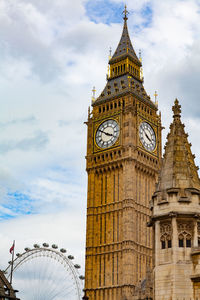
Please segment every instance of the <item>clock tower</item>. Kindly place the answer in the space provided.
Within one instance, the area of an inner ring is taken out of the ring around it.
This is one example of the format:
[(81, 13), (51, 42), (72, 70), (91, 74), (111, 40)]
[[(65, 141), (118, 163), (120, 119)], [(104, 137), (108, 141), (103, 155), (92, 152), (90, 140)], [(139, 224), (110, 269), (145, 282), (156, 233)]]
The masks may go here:
[(147, 269), (152, 266), (152, 229), (146, 226), (151, 214), (149, 204), (157, 179), (161, 156), (161, 120), (157, 112), (157, 107), (147, 94), (143, 86), (142, 65), (135, 52), (130, 39), (127, 26), (127, 11), (125, 6), (123, 32), (117, 48), (109, 63), (109, 72), (106, 85), (99, 97), (92, 103), (92, 112), (89, 111), (87, 124), (88, 128), (86, 166), (88, 178), (87, 213), (86, 246), (85, 284), (86, 296), (91, 300), (131, 300), (136, 284), (145, 278)]

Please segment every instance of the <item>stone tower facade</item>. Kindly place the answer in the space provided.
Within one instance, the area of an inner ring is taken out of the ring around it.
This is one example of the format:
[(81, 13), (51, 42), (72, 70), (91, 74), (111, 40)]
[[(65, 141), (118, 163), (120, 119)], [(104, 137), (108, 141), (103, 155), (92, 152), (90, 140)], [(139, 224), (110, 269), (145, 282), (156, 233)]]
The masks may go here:
[(149, 204), (158, 177), (161, 155), (161, 122), (160, 117), (157, 113), (157, 107), (147, 94), (143, 86), (143, 81), (141, 69), (142, 65), (135, 52), (130, 39), (127, 26), (127, 12), (125, 8), (124, 25), (122, 35), (118, 47), (109, 62), (109, 72), (106, 85), (100, 96), (93, 101), (91, 113), (89, 109), (87, 124), (88, 128), (86, 166), (88, 177), (86, 248), (85, 281), (85, 289), (86, 295), (91, 300), (131, 300), (136, 284), (146, 276), (147, 268), (152, 267), (152, 229), (146, 226), (151, 214)]
[(194, 162), (194, 156), (191, 152), (190, 145), (187, 139), (188, 135), (184, 132), (184, 125), (181, 121), (181, 107), (176, 99), (173, 108), (173, 122), (170, 126), (170, 131), (167, 137), (167, 141), (159, 180), (156, 191), (153, 196), (153, 200), (151, 225), (153, 226), (154, 238), (154, 245), (153, 249), (154, 255), (154, 300), (195, 300), (200, 299), (200, 224), (200, 184), (196, 166)]

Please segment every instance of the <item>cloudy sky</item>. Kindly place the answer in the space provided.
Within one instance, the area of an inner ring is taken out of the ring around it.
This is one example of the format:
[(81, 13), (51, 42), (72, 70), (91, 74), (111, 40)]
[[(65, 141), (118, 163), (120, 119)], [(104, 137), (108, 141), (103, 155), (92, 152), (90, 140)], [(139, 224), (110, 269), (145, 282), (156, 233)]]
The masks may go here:
[[(1, 256), (0, 267), (4, 269), (10, 257), (8, 251), (15, 238), (17, 251), (21, 252), (25, 246), (31, 246), (36, 242), (55, 243), (65, 248), (76, 257), (77, 262), (84, 264), (84, 246), (87, 179), (85, 171), (86, 127), (87, 111), (91, 101), (91, 91), (94, 85), (99, 95), (106, 82), (106, 76), (109, 48), (115, 50), (120, 38), (123, 24), (122, 13), (125, 2), (118, 0), (0, 0), (0, 172), (0, 215), (1, 225), (0, 236), (1, 240), (0, 247)], [(199, 99), (200, 91), (200, 0), (126, 0), (130, 14), (128, 22), (130, 36), (137, 54), (142, 49), (144, 76), (144, 87), (153, 100), (155, 89), (158, 93), (159, 109), (162, 113), (162, 122), (165, 127), (163, 134), (163, 142), (171, 120), (171, 107), (176, 96), (182, 104), (182, 117), (192, 145), (192, 150), (196, 155), (196, 165), (200, 163), (199, 153), (200, 143), (199, 137), (200, 111)]]

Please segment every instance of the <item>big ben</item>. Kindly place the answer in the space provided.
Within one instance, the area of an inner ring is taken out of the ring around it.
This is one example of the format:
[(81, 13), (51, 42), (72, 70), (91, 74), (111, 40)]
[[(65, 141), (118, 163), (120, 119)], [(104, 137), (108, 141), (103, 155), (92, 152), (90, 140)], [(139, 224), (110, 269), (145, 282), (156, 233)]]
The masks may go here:
[(118, 47), (109, 61), (109, 72), (105, 88), (92, 105), (92, 112), (89, 112), (87, 124), (88, 128), (86, 166), (88, 177), (87, 212), (86, 246), (85, 291), (90, 300), (131, 300), (136, 284), (145, 278), (147, 269), (152, 266), (152, 229), (146, 226), (150, 215), (150, 200), (155, 188), (155, 184), (157, 180), (161, 157), (161, 121), (157, 111), (157, 106), (150, 98), (143, 87), (142, 68), (141, 60), (136, 55), (129, 36), (127, 24), (127, 11), (125, 6), (123, 31)]

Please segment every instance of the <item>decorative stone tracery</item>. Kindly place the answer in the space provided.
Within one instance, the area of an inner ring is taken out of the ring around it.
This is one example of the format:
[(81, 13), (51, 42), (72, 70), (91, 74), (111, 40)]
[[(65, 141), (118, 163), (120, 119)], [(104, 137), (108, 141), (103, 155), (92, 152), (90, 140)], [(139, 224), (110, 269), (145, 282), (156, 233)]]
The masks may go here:
[(184, 222), (180, 222), (182, 223), (178, 223), (178, 235), (179, 247), (191, 247), (192, 235), (192, 225), (190, 223)]
[(160, 235), (161, 235), (160, 239), (161, 243), (161, 247), (162, 249), (171, 248), (172, 246), (172, 228), (171, 223), (163, 223), (162, 225), (161, 223), (160, 230)]

